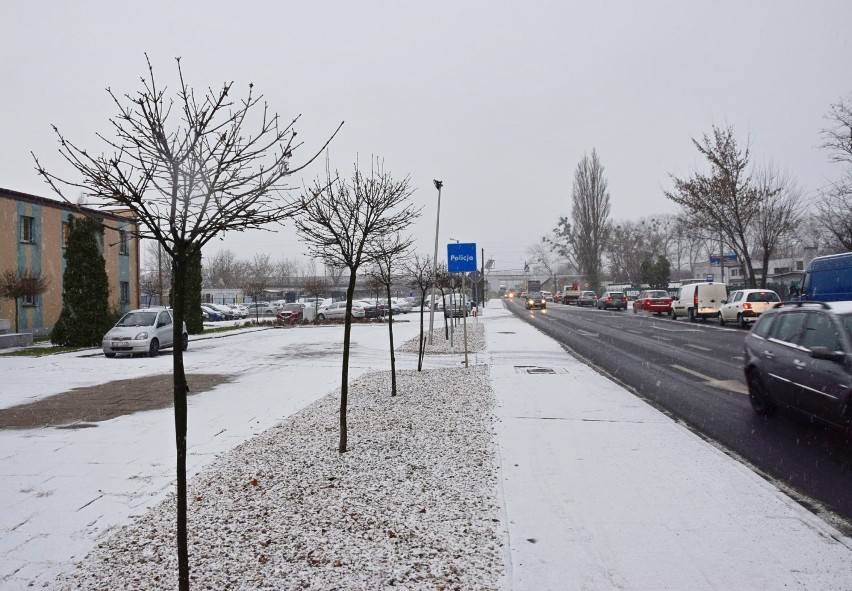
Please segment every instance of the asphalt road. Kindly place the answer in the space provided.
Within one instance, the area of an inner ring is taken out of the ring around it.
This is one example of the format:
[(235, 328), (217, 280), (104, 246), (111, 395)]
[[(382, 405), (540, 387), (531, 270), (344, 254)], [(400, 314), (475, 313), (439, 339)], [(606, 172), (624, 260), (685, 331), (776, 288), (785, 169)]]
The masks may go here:
[(666, 317), (628, 311), (607, 311), (552, 304), (545, 311), (527, 310), (517, 301), (507, 304), (513, 312), (558, 341), (575, 354), (727, 451), (750, 464), (760, 473), (788, 491), (803, 504), (829, 518), (848, 535), (852, 531), (852, 435), (826, 426), (797, 413), (782, 411), (770, 418), (758, 417), (751, 409), (742, 370), (742, 347), (746, 330), (719, 326), (716, 321), (690, 323), (687, 319), (672, 320)]

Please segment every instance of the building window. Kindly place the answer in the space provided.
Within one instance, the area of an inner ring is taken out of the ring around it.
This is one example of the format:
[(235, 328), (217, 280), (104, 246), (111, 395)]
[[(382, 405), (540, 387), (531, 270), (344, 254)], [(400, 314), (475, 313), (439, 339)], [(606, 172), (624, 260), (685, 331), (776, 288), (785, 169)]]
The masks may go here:
[(119, 254), (124, 255), (128, 255), (129, 251), (127, 237), (127, 233), (123, 230), (118, 230), (119, 238)]
[(70, 235), (70, 226), (69, 222), (62, 222), (62, 247), (67, 248)]
[(121, 281), (120, 284), (120, 304), (129, 304), (130, 300), (129, 282)]
[(37, 296), (33, 295), (22, 295), (22, 305), (25, 307), (33, 307), (37, 306)]
[(801, 271), (803, 271), (804, 267), (804, 262), (802, 261), (796, 261), (796, 270)]
[(34, 233), (34, 226), (35, 220), (33, 217), (21, 216), (20, 233), (20, 241), (26, 243), (33, 243), (35, 238)]

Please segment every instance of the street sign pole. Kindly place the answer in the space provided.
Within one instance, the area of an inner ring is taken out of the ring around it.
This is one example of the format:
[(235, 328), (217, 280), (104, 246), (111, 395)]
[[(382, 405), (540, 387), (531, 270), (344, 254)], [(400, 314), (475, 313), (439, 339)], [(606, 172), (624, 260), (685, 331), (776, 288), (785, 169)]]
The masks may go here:
[[(476, 261), (476, 243), (458, 243), (456, 244), (448, 244), (448, 272), (455, 273), (466, 273), (475, 272), (477, 268)], [(463, 287), (464, 289), (464, 279), (462, 282), (462, 293), (460, 298), (463, 317), (465, 367), (468, 367), (467, 335), (466, 326), (467, 306), (464, 300)], [(455, 305), (453, 305), (453, 316), (455, 316)]]

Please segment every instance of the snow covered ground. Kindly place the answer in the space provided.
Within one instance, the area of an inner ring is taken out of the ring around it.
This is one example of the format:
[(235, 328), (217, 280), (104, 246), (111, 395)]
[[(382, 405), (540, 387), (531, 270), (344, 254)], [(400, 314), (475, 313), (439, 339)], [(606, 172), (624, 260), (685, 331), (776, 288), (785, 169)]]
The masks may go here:
[[(357, 325), (353, 333), (350, 453), (338, 457), (335, 406), (338, 400), (342, 326), (264, 330), (193, 342), (186, 360), (189, 372), (231, 373), (235, 380), (189, 399), (190, 531), (199, 532), (191, 558), (197, 578), (213, 588), (267, 588), (546, 589), (846, 589), (852, 579), (852, 542), (750, 470), (570, 356), (555, 342), (511, 315), (495, 300), (478, 321), (485, 327), (485, 349), (470, 353), (470, 369), (462, 369), (462, 355), (437, 339), (419, 375), (410, 342), (395, 354), (400, 375), (400, 397), (389, 399), (387, 373), (389, 358), (386, 324)], [(171, 528), (174, 450), (171, 408), (111, 419), (87, 429), (0, 430), (0, 588), (97, 588), (174, 588), (174, 555)], [(169, 371), (170, 357), (119, 359), (74, 354), (36, 359), (0, 358), (0, 382), (27, 390), (16, 399), (46, 396), (77, 385)], [(412, 314), (394, 326), (397, 344), (416, 339), (417, 319)], [(475, 323), (469, 335), (474, 346), (478, 337)]]

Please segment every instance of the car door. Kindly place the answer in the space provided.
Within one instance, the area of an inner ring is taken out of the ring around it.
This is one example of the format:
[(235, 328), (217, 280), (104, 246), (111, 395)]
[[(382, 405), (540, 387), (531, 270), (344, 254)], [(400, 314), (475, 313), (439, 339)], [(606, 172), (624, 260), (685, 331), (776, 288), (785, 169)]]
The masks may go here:
[(159, 313), (156, 324), (156, 329), (157, 337), (160, 343), (160, 348), (170, 346), (173, 342), (173, 322), (171, 314), (169, 310), (164, 310)]
[(801, 360), (803, 351), (797, 343), (806, 319), (805, 311), (798, 310), (781, 314), (773, 324), (769, 337), (762, 343), (759, 353), (762, 359), (761, 364), (764, 374), (767, 378), (766, 384), (770, 391), (771, 396), (776, 400), (787, 405), (797, 406), (796, 393), (804, 368)]
[(739, 290), (731, 293), (726, 303), (722, 305), (720, 312), (724, 320), (732, 322), (736, 320), (737, 312), (739, 304), (738, 303), (743, 297), (743, 292)]
[(810, 354), (815, 347), (822, 347), (831, 352), (846, 352), (840, 330), (829, 313), (822, 311), (810, 311), (807, 315), (807, 320), (800, 337), (801, 350), (794, 361), (800, 369), (797, 375), (798, 380), (795, 385), (796, 405), (802, 410), (825, 420), (842, 425), (843, 397), (848, 390), (850, 377), (843, 363), (835, 360), (816, 358)]

